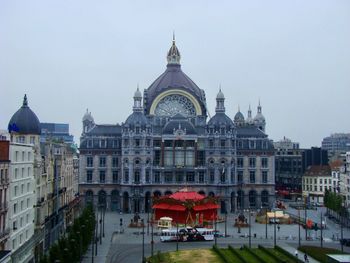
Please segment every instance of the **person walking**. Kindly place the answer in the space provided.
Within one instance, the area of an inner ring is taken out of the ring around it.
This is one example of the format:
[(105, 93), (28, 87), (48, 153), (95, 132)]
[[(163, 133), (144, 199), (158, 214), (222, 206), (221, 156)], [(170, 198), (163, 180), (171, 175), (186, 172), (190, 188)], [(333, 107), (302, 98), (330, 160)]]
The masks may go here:
[(298, 258), (298, 250), (295, 250), (295, 254), (294, 252), (296, 258)]
[(304, 259), (305, 263), (309, 262), (307, 254), (305, 252), (304, 257)]

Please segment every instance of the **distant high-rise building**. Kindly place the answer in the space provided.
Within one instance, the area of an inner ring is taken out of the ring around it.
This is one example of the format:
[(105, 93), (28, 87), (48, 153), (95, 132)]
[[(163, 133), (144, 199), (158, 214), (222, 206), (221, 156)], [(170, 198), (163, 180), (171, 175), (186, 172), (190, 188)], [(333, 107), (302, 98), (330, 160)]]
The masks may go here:
[(322, 149), (318, 147), (312, 147), (309, 149), (303, 149), (302, 158), (302, 165), (303, 173), (306, 171), (309, 166), (326, 165), (328, 165), (329, 159), (327, 150)]
[(40, 124), (41, 128), (41, 131), (40, 142), (45, 142), (49, 138), (53, 140), (59, 141), (67, 143), (73, 143), (74, 141), (74, 136), (70, 134), (69, 133), (69, 124), (59, 123), (42, 123)]
[(322, 149), (326, 150), (330, 152), (341, 152), (345, 153), (346, 151), (350, 151), (350, 133), (333, 133), (335, 134), (331, 134), (331, 136), (325, 137), (322, 141)]
[(284, 137), (281, 141), (274, 142), (275, 152), (275, 167), (276, 189), (280, 195), (284, 195), (286, 197), (290, 197), (292, 198), (291, 194), (295, 194), (295, 198), (300, 194), (301, 196), (302, 180), (302, 150), (299, 149), (299, 143), (293, 142), (289, 139)]

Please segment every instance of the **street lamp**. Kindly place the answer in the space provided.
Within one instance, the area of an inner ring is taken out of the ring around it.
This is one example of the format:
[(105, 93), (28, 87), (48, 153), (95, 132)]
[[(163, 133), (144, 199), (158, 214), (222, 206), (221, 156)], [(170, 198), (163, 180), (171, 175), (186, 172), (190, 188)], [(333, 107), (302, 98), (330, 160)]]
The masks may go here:
[(150, 225), (149, 219), (150, 221), (149, 214), (150, 207), (149, 203), (150, 205), (150, 200), (148, 197), (147, 202), (147, 235), (149, 235), (149, 223)]
[(100, 245), (102, 245), (102, 209), (103, 209), (101, 204), (100, 209), (100, 221), (99, 219), (100, 227)]
[(340, 218), (341, 234), (341, 238), (340, 242), (341, 244), (341, 248), (342, 254), (344, 250), (343, 247), (344, 242), (343, 241), (343, 211), (344, 203), (342, 200), (340, 214)]
[(301, 245), (301, 238), (300, 233), (301, 235), (300, 223), (301, 219), (300, 221), (300, 207), (298, 207), (298, 247), (302, 246)]
[(154, 217), (153, 213), (153, 209), (152, 208), (152, 212), (151, 225), (151, 256), (153, 259), (154, 251), (154, 239), (153, 224), (153, 217)]
[(178, 251), (178, 241), (179, 237), (178, 228), (178, 214), (177, 214), (176, 229), (176, 251)]
[(225, 239), (227, 236), (227, 210), (225, 210)]
[(305, 218), (304, 222), (305, 226), (305, 241), (307, 241), (307, 195), (305, 198), (304, 208)]
[(249, 248), (251, 248), (251, 208), (249, 203), (249, 211), (248, 209), (249, 213)]
[(276, 247), (276, 210), (274, 210), (274, 247)]
[(321, 248), (323, 248), (323, 228), (322, 224), (323, 226), (322, 221), (322, 212), (321, 210), (320, 223), (320, 227), (321, 235), (320, 240), (321, 244)]
[(215, 220), (214, 222), (215, 228), (214, 235), (215, 243), (215, 247), (217, 244), (217, 224), (216, 217), (213, 219)]
[(144, 219), (141, 219), (142, 229), (142, 263), (146, 262), (145, 261), (144, 245), (144, 238), (145, 230), (144, 232), (145, 228), (144, 223)]
[(106, 208), (104, 205), (103, 210), (103, 237), (105, 237), (105, 233), (104, 229), (105, 223), (105, 214)]

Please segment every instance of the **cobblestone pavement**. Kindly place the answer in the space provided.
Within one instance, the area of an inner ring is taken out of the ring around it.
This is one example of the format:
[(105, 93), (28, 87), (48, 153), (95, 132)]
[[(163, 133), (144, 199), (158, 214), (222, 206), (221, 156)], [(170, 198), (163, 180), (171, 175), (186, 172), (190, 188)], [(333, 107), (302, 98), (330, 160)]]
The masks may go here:
[[(102, 240), (102, 245), (98, 244), (97, 256), (94, 256), (94, 262), (98, 262), (115, 263), (119, 262), (124, 263), (129, 263), (141, 262), (142, 256), (142, 229), (128, 228), (127, 225), (134, 216), (131, 214), (120, 214), (116, 212), (106, 212), (105, 219), (105, 236)], [(244, 244), (249, 245), (249, 228), (242, 228), (241, 233), (237, 233), (237, 228), (233, 228), (234, 219), (238, 216), (233, 214), (228, 214), (226, 227), (228, 237), (224, 238), (218, 238), (217, 242), (220, 247), (224, 247), (230, 244), (236, 247), (238, 247)], [(253, 214), (251, 221), (252, 223), (251, 232), (252, 236), (251, 241), (252, 246), (256, 246), (260, 244), (267, 246), (273, 246), (274, 242), (274, 224), (267, 224), (267, 239), (265, 238), (266, 230), (266, 225), (255, 223), (255, 218)], [(276, 243), (279, 245), (287, 244), (295, 249), (298, 244), (298, 231), (299, 227), (296, 225), (281, 225), (279, 232), (276, 226)], [(323, 245), (339, 249), (341, 248), (338, 240), (333, 241), (331, 237), (340, 237), (340, 226), (328, 220), (327, 227), (323, 234), (325, 240)], [(154, 254), (158, 251), (174, 251), (176, 248), (176, 243), (160, 243), (159, 233), (158, 229), (154, 228)], [(308, 236), (314, 238), (314, 241), (305, 241), (305, 230), (301, 227), (301, 244), (306, 244), (320, 246), (320, 231), (309, 231)], [(189, 249), (203, 247), (211, 248), (215, 241), (209, 242), (201, 242), (179, 243), (179, 249)], [(144, 237), (144, 252), (145, 256), (151, 256), (151, 227), (146, 225)], [(308, 217), (315, 219), (320, 218), (321, 209), (316, 210), (307, 210)], [(85, 255), (82, 262), (92, 262), (91, 251), (91, 247)], [(221, 233), (225, 233), (225, 222), (217, 223), (217, 228)], [(123, 218), (123, 228), (124, 232), (120, 234), (120, 218)], [(350, 230), (344, 228), (344, 237), (350, 237)], [(297, 210), (289, 208), (287, 211), (293, 214), (297, 214)], [(147, 223), (147, 214), (140, 214), (140, 216)], [(345, 251), (350, 252), (350, 247), (344, 247)], [(247, 217), (249, 213), (245, 212)], [(256, 233), (256, 238), (253, 237)]]

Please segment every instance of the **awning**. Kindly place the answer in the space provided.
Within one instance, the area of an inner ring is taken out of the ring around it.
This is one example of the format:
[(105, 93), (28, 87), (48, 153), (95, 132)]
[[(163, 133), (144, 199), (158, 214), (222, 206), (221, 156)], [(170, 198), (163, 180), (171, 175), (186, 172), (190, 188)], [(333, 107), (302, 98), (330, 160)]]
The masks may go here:
[(153, 205), (153, 209), (169, 209), (167, 208), (171, 205), (164, 203), (161, 203)]
[(180, 205), (170, 205), (168, 208), (168, 210), (183, 211), (187, 210), (186, 209), (184, 206)]
[(209, 204), (197, 205), (192, 208), (194, 209), (192, 210), (197, 211), (208, 210), (215, 209), (219, 208), (219, 205), (215, 204), (207, 203)]

